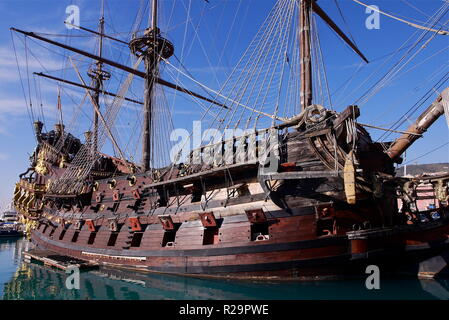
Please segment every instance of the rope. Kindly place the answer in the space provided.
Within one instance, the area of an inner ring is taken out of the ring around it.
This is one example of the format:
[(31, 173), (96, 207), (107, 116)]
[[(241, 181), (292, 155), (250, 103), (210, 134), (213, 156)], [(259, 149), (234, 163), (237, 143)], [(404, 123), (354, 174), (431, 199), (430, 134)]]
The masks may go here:
[[(403, 63), (402, 63), (406, 58), (419, 43), (424, 40), (429, 31), (424, 31), (414, 44), (387, 72), (360, 97), (354, 104), (362, 105), (365, 103), (381, 89), (391, 82), (395, 76), (423, 50), (434, 38), (437, 34), (434, 34), (422, 45), (412, 54), (410, 58)], [(440, 18), (448, 11), (449, 3), (447, 3), (441, 7), (441, 9), (433, 16), (435, 16), (433, 25), (435, 25)]]
[(403, 19), (401, 19), (392, 15), (377, 9), (377, 8), (371, 6), (361, 2), (362, 1), (356, 0), (352, 0), (355, 2), (379, 13), (384, 15), (401, 22), (406, 23), (406, 24), (416, 28), (429, 31), (434, 32), (441, 35), (448, 35), (449, 31), (442, 30), (438, 30), (419, 25)]
[(449, 141), (441, 145), (421, 155), (403, 164), (409, 164), (413, 162), (430, 154), (442, 148), (447, 145), (449, 145)]
[[(60, 178), (52, 182), (49, 187), (50, 192), (61, 194), (69, 194), (81, 192), (85, 182), (94, 165), (101, 156), (97, 153), (92, 153), (91, 145), (88, 143), (83, 145), (74, 158), (70, 165)], [(98, 150), (100, 150), (104, 144), (108, 134), (118, 149), (118, 145), (111, 131), (112, 127), (123, 102), (127, 91), (134, 77), (134, 74), (129, 74), (127, 78), (120, 88), (112, 104), (104, 117), (99, 112), (99, 118), (100, 120), (98, 134)], [(133, 67), (136, 69), (143, 58), (139, 58), (135, 65)], [(121, 154), (125, 164), (127, 164), (122, 153)], [(83, 82), (82, 78), (79, 79)]]
[[(23, 95), (24, 96), (25, 104), (27, 107), (27, 112), (31, 125), (31, 129), (33, 126), (34, 119), (33, 114), (28, 105), (28, 99), (27, 99), (25, 87), (23, 82), (23, 78), (21, 73), (20, 66), (17, 54), (14, 38), (12, 31), (10, 31), (13, 47), (16, 63), (20, 81)], [(35, 135), (33, 133), (33, 137), (36, 139)]]

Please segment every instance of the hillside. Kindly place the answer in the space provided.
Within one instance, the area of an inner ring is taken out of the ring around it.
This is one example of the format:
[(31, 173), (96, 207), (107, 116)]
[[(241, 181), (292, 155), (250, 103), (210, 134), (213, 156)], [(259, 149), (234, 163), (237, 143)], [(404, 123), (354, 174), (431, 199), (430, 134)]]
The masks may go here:
[[(407, 165), (407, 175), (419, 175), (425, 173), (447, 172), (449, 171), (449, 163), (434, 163), (432, 164), (425, 164)], [(404, 173), (404, 166), (400, 167), (396, 170), (397, 175), (402, 176)]]

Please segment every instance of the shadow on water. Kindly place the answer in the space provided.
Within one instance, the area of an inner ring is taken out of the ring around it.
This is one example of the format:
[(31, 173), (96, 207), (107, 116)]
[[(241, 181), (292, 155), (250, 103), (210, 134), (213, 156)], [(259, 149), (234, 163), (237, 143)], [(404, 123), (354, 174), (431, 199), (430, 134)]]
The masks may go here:
[(155, 274), (148, 274), (112, 269), (103, 269), (80, 273), (80, 289), (67, 290), (65, 283), (68, 275), (61, 271), (49, 268), (42, 265), (22, 261), (21, 253), (30, 243), (22, 238), (18, 240), (0, 240), (0, 297), (7, 300), (14, 299), (118, 299), (122, 300), (147, 299), (286, 299), (303, 299), (307, 300), (326, 299), (449, 299), (449, 281), (441, 280), (420, 280), (408, 278), (394, 279), (381, 279), (381, 290), (366, 290), (365, 279), (338, 281), (300, 282), (284, 282), (280, 283), (206, 279)]

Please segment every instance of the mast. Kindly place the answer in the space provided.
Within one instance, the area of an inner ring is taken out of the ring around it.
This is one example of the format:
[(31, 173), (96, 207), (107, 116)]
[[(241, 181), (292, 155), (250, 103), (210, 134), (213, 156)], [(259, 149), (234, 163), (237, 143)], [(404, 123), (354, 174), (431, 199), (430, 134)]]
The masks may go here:
[[(103, 45), (104, 23), (104, 0), (101, 3), (101, 16), (99, 20), (99, 31), (100, 35), (99, 42), (99, 58), (96, 63), (96, 69), (88, 69), (88, 74), (93, 80), (93, 88), (94, 86), (93, 95), (93, 99), (97, 106), (100, 107), (100, 92), (103, 87), (103, 81), (109, 79), (110, 75), (107, 71), (103, 70), (102, 53)], [(93, 139), (92, 150), (95, 154), (98, 150), (98, 136), (99, 120), (98, 115), (94, 106), (93, 110), (93, 114), (94, 118), (93, 123)]]
[(133, 53), (139, 57), (143, 56), (145, 66), (144, 87), (143, 123), (142, 152), (142, 169), (147, 172), (150, 168), (151, 156), (152, 133), (153, 131), (152, 125), (153, 117), (153, 99), (154, 85), (158, 78), (158, 64), (161, 58), (167, 59), (174, 54), (174, 47), (169, 41), (161, 37), (159, 28), (157, 27), (157, 23), (158, 13), (157, 15), (158, 4), (158, 0), (152, 0), (151, 23), (150, 27), (145, 30), (143, 36), (132, 40), (129, 45)]
[[(143, 132), (142, 147), (142, 165), (144, 172), (150, 169), (151, 154), (152, 122), (152, 100), (154, 84), (154, 77), (157, 66), (157, 60), (155, 60), (155, 55), (147, 52), (144, 59), (146, 77), (145, 75), (144, 88)], [(157, 27), (157, 0), (152, 0), (152, 14), (151, 29), (147, 29), (148, 32), (152, 31), (154, 38), (158, 32)]]
[(311, 52), (310, 20), (311, 10), (312, 12), (311, 0), (300, 0), (299, 25), (300, 56), (300, 88), (301, 110), (303, 110), (308, 106), (312, 104), (312, 75)]
[[(12, 27), (11, 30), (53, 45), (79, 54), (102, 62), (103, 63), (135, 75), (142, 78), (145, 78), (146, 73), (128, 66), (119, 63), (99, 56), (67, 45), (38, 35), (32, 32), (28, 32), (18, 29)], [(214, 104), (223, 108), (228, 109), (226, 105), (218, 101), (206, 97), (180, 86), (155, 76), (154, 81), (159, 84), (194, 97)], [(169, 54), (170, 44), (169, 40), (164, 40), (163, 54)], [(134, 48), (139, 56), (143, 52), (138, 52), (139, 47)], [(107, 35), (102, 35), (106, 38), (118, 41)], [(137, 46), (137, 43), (134, 43), (136, 39), (130, 41)], [(85, 28), (81, 28), (84, 30), (89, 30)]]
[(152, 7), (151, 18), (152, 18), (151, 22), (151, 26), (153, 29), (157, 28), (157, 19), (158, 11), (157, 13), (158, 8), (158, 4), (157, 0), (153, 0), (152, 3)]
[(126, 97), (118, 96), (117, 94), (113, 93), (103, 90), (97, 90), (96, 88), (89, 86), (81, 84), (75, 82), (60, 78), (45, 74), (41, 72), (33, 72), (33, 74), (42, 77), (64, 83), (72, 85), (78, 87), (90, 90), (91, 91), (96, 91), (100, 92), (105, 95), (109, 95), (110, 96), (123, 98), (126, 102), (127, 101), (134, 103), (143, 105), (143, 102), (133, 99)]
[[(57, 106), (57, 107), (59, 115), (59, 122), (56, 126), (56, 127), (61, 128), (63, 128), (63, 122), (62, 107), (60, 91), (60, 87), (58, 86)], [(61, 132), (64, 130), (60, 130)]]
[(312, 68), (311, 45), (311, 23), (310, 18), (313, 11), (328, 24), (331, 29), (335, 31), (338, 36), (351, 47), (353, 51), (357, 53), (364, 61), (368, 63), (366, 58), (357, 47), (342, 31), (323, 10), (316, 2), (316, 0), (300, 0), (299, 13), (299, 31), (300, 53), (300, 89), (301, 109), (303, 110), (307, 107), (312, 104), (313, 96), (312, 87), (313, 89), (312, 80)]

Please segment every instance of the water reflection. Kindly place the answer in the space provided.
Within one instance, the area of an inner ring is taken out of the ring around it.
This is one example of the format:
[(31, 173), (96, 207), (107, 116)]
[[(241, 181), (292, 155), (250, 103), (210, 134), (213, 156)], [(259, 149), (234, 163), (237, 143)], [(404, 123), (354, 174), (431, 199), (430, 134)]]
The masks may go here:
[(62, 271), (53, 269), (34, 263), (23, 262), (21, 258), (21, 251), (30, 244), (25, 240), (0, 242), (0, 266), (11, 265), (9, 278), (1, 279), (9, 273), (0, 273), (0, 293), (3, 299), (118, 299), (122, 300), (147, 299), (449, 299), (449, 282), (445, 280), (381, 279), (381, 290), (370, 291), (365, 288), (364, 279), (345, 281), (319, 282), (295, 282), (275, 283), (240, 281), (225, 281), (153, 274), (146, 274), (113, 269), (104, 269), (81, 273), (80, 284), (80, 290), (67, 290), (65, 284), (67, 275)]

